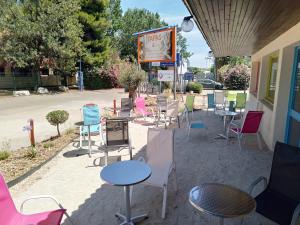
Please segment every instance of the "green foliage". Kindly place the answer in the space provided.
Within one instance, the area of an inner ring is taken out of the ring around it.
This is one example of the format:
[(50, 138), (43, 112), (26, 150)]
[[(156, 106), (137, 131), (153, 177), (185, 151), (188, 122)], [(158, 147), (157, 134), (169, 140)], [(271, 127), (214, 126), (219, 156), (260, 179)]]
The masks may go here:
[(54, 147), (54, 144), (51, 142), (46, 142), (48, 143), (44, 143), (43, 147), (45, 148), (49, 148)]
[(127, 62), (120, 64), (120, 75), (118, 78), (120, 84), (127, 87), (129, 91), (129, 96), (130, 98), (134, 98), (136, 90), (141, 82), (145, 80), (146, 78), (146, 72), (142, 70), (139, 70), (137, 65), (132, 63)]
[(177, 49), (178, 51), (181, 55), (184, 60), (187, 60), (194, 54), (192, 53), (187, 50), (188, 46), (187, 43), (187, 39), (184, 37), (183, 37), (181, 33), (177, 33)]
[(84, 83), (86, 88), (89, 89), (93, 90), (100, 89), (106, 89), (118, 87), (118, 79), (119, 71), (116, 69), (112, 68), (110, 69), (94, 69), (84, 76)]
[(48, 67), (61, 69), (72, 68), (75, 66), (77, 56), (82, 53), (82, 46), (81, 41), (82, 29), (78, 21), (78, 14), (80, 7), (79, 0), (58, 0), (54, 1), (50, 0), (40, 0), (36, 1), (30, 0), (24, 0), (20, 2), (14, 1), (9, 1), (8, 10), (4, 10), (0, 17), (1, 34), (0, 39), (0, 58), (2, 58), (8, 63), (15, 67), (30, 67), (37, 72), (40, 67)]
[(10, 154), (10, 152), (5, 150), (4, 151), (0, 151), (0, 161), (3, 160), (7, 160), (5, 159), (9, 158)]
[(69, 117), (69, 113), (67, 111), (63, 110), (54, 110), (56, 111), (49, 112), (46, 116), (47, 121), (52, 125), (57, 127), (58, 136), (60, 136), (59, 125), (62, 124), (67, 121)]
[(250, 75), (250, 68), (246, 65), (237, 65), (233, 66), (228, 65), (221, 67), (221, 70), (219, 70), (219, 74), (222, 80), (223, 80), (226, 87), (231, 90), (243, 90), (248, 88), (249, 87)]
[(112, 45), (117, 48), (118, 34), (122, 26), (122, 13), (121, 4), (121, 0), (110, 0), (109, 7), (110, 12), (110, 16), (111, 26), (109, 30), (109, 35), (111, 36), (112, 40)]
[(29, 159), (33, 159), (37, 157), (37, 153), (38, 153), (36, 148), (32, 146), (30, 147), (26, 150), (25, 157)]
[(79, 13), (79, 20), (82, 25), (84, 33), (83, 40), (83, 44), (86, 49), (86, 52), (83, 58), (84, 60), (85, 66), (90, 68), (97, 67), (101, 67), (107, 59), (109, 57), (111, 41), (108, 33), (110, 27), (110, 23), (108, 19), (109, 15), (109, 0), (81, 0), (81, 10)]
[(122, 19), (121, 29), (119, 33), (118, 48), (120, 50), (121, 58), (126, 58), (131, 57), (137, 59), (137, 37), (131, 34), (151, 29), (158, 28), (168, 25), (163, 21), (162, 21), (158, 13), (153, 13), (148, 10), (144, 9), (140, 9), (134, 8), (136, 9), (128, 9), (125, 13)]
[(186, 91), (188, 92), (193, 91), (194, 93), (198, 93), (200, 94), (202, 92), (203, 88), (202, 84), (194, 82), (189, 82), (186, 87)]

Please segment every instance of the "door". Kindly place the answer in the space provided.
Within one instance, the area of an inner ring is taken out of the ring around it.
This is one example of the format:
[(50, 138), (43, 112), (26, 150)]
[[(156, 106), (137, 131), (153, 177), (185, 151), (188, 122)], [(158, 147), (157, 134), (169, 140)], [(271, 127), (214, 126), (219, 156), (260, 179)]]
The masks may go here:
[(290, 94), (289, 105), (287, 122), (286, 135), (285, 142), (291, 145), (300, 147), (300, 46), (298, 46), (295, 50), (295, 54), (294, 61), (291, 84)]

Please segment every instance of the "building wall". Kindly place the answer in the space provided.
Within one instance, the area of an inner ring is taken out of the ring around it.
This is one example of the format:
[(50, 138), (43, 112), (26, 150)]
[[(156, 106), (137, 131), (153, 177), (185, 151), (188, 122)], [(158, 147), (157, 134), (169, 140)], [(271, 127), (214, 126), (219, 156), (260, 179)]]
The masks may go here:
[[(252, 62), (260, 62), (259, 82), (257, 96), (250, 94), (250, 103), (257, 103), (259, 110), (263, 110), (264, 114), (260, 130), (262, 136), (269, 149), (273, 149), (276, 141), (284, 141), (287, 117), (290, 88), (294, 56), (294, 48), (300, 44), (300, 22), (296, 25), (260, 50), (253, 54), (251, 58)], [(269, 70), (269, 59), (270, 55), (278, 52), (278, 70), (277, 74), (275, 95), (274, 100), (274, 105), (270, 104), (264, 100), (266, 93), (266, 88), (268, 80)]]

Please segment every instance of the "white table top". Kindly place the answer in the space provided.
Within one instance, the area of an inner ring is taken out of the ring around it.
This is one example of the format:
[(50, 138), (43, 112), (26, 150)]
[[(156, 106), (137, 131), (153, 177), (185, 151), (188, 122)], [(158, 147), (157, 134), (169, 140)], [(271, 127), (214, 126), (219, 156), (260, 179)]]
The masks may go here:
[(226, 110), (216, 110), (216, 114), (222, 116), (235, 116), (239, 114), (239, 113)]
[(139, 161), (133, 160), (130, 160), (126, 161), (122, 161), (111, 164), (103, 168), (100, 174), (100, 177), (105, 181), (110, 184), (118, 186), (127, 186), (137, 184), (142, 182), (149, 178), (152, 172), (150, 166), (145, 163)]

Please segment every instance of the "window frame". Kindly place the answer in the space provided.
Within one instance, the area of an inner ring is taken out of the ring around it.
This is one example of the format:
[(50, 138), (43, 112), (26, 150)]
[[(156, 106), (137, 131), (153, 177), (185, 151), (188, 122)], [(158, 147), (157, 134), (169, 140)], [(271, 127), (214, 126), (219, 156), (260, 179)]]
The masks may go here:
[(269, 56), (268, 76), (267, 80), (266, 89), (265, 97), (264, 99), (269, 103), (273, 105), (274, 103), (275, 94), (276, 90), (276, 83), (275, 86), (274, 96), (273, 99), (270, 95), (270, 90), (272, 74), (272, 66), (275, 59), (277, 62), (277, 68), (276, 81), (277, 83), (278, 75), (278, 70), (279, 58), (279, 54), (277, 53)]

